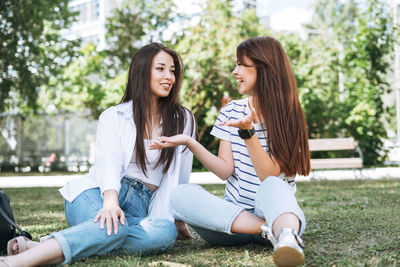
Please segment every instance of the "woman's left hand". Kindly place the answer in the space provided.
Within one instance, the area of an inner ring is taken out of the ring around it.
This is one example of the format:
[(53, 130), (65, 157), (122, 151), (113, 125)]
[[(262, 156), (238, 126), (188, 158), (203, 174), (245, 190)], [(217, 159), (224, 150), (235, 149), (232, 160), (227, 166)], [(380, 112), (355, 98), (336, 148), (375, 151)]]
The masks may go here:
[(194, 239), (195, 237), (191, 235), (191, 234), (185, 222), (179, 220), (175, 220), (175, 225), (177, 229), (178, 235), (177, 239), (180, 240)]
[(104, 229), (104, 226), (106, 226), (107, 235), (111, 235), (113, 228), (116, 235), (118, 231), (118, 224), (120, 221), (121, 225), (125, 225), (125, 216), (123, 210), (120, 208), (118, 200), (118, 192), (115, 190), (106, 190), (103, 194), (103, 206), (94, 219), (95, 224), (100, 220), (100, 229)]
[(253, 128), (253, 121), (256, 117), (257, 118), (256, 112), (254, 108), (251, 108), (251, 113), (248, 115), (237, 120), (230, 120), (223, 122), (222, 122), (217, 125), (220, 126), (224, 125), (236, 127), (242, 130), (249, 130)]

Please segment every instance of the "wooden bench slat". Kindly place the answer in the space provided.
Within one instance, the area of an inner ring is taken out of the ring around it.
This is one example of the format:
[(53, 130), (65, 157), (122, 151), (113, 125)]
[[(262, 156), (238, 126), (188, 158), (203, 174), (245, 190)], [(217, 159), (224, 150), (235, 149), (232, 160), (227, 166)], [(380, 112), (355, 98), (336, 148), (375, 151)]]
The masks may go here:
[(311, 168), (313, 169), (317, 169), (342, 168), (362, 168), (363, 166), (362, 159), (360, 158), (331, 158), (327, 159), (311, 159)]
[(310, 151), (330, 151), (351, 150), (355, 150), (359, 153), (359, 157), (339, 158), (331, 158), (315, 159), (311, 159), (311, 169), (335, 169), (344, 168), (342, 169), (350, 168), (354, 169), (357, 168), (361, 169), (363, 166), (362, 153), (357, 146), (357, 144), (353, 137), (348, 138), (331, 138), (313, 139), (309, 139), (309, 145)]
[(310, 151), (327, 151), (346, 150), (351, 150), (355, 149), (356, 145), (354, 138), (327, 138), (323, 139), (309, 139), (309, 147)]

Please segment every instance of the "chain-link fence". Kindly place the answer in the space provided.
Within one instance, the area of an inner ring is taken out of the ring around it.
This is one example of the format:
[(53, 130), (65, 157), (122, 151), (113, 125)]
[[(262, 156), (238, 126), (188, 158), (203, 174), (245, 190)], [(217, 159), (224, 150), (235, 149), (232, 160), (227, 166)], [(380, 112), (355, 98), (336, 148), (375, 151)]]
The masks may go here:
[(85, 115), (81, 114), (57, 114), (55, 115), (43, 114), (26, 118), (19, 115), (7, 114), (0, 114), (0, 172), (21, 172), (38, 171), (42, 172), (53, 171), (87, 171), (90, 166), (94, 161), (94, 151), (95, 137), (97, 121), (92, 119)]

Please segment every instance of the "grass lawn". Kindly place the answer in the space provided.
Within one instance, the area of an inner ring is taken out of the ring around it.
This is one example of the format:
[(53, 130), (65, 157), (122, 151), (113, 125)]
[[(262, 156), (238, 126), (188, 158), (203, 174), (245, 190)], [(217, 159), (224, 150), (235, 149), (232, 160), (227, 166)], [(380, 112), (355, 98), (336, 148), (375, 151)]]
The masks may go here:
[[(311, 182), (297, 182), (297, 198), (306, 215), (307, 221), (307, 228), (303, 238), (305, 242), (306, 266), (400, 266), (400, 179), (388, 180), (319, 181)], [(193, 266), (272, 266), (272, 248), (253, 245), (241, 247), (212, 247), (199, 238), (194, 240), (184, 241), (178, 241), (173, 249), (164, 254), (144, 257), (127, 256), (109, 257), (105, 256), (89, 258), (70, 265), (75, 266), (143, 266), (151, 265), (159, 266), (164, 262), (182, 263)], [(64, 215), (64, 202), (56, 188), (9, 188), (4, 190), (9, 195), (17, 223), (30, 232), (35, 240), (48, 233), (66, 228), (67, 224)], [(223, 195), (225, 185), (205, 185), (206, 189), (219, 196)]]

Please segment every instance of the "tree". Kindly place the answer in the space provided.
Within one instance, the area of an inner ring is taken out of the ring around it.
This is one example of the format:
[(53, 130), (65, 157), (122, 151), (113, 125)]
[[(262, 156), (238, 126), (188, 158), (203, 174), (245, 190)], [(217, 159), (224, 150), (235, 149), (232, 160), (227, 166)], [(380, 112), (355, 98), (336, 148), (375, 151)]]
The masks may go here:
[(378, 0), (369, 0), (367, 7), (357, 19), (358, 30), (355, 35), (355, 42), (346, 42), (350, 44), (345, 46), (345, 56), (343, 60), (343, 67), (346, 74), (344, 84), (350, 89), (346, 102), (349, 114), (345, 121), (349, 133), (357, 139), (363, 151), (366, 165), (375, 165), (383, 161), (386, 158), (380, 154), (383, 146), (383, 138), (387, 137), (383, 121), (389, 115), (383, 104), (382, 96), (390, 91), (387, 80), (387, 76), (391, 68), (389, 60), (393, 54), (393, 42), (394, 34), (390, 12), (386, 7), (386, 3)]
[(174, 4), (170, 1), (157, 1), (127, 0), (111, 11), (113, 15), (108, 18), (106, 26), (106, 38), (107, 48), (100, 52), (93, 44), (87, 44), (79, 50), (78, 57), (71, 62), (60, 76), (50, 80), (49, 84), (43, 87), (47, 101), (53, 103), (58, 110), (69, 111), (82, 111), (89, 108), (92, 117), (97, 119), (101, 112), (110, 106), (118, 103), (122, 97), (127, 81), (127, 73), (131, 59), (138, 49), (145, 43), (160, 41), (164, 27), (167, 27), (172, 19)]
[(267, 33), (267, 31), (262, 27), (255, 14), (255, 10), (250, 10), (237, 14), (232, 13), (232, 0), (208, 0), (205, 8), (198, 18), (198, 22), (184, 30), (185, 34), (177, 43), (175, 48), (182, 55), (185, 67), (184, 80), (181, 91), (181, 98), (185, 106), (193, 112), (196, 119), (200, 133), (200, 141), (204, 145), (215, 152), (216, 148), (213, 144), (214, 138), (208, 134), (215, 120), (222, 105), (221, 101), (224, 97), (229, 96), (236, 99), (241, 97), (237, 91), (237, 86), (231, 73), (234, 68), (236, 59), (236, 48), (239, 43), (245, 39)]
[(113, 15), (108, 18), (106, 27), (107, 31), (106, 36), (108, 47), (106, 50), (108, 56), (113, 62), (116, 67), (121, 71), (125, 71), (129, 66), (132, 57), (141, 46), (150, 42), (163, 40), (163, 32), (168, 28), (170, 24), (178, 15), (174, 12), (175, 6), (174, 2), (170, 0), (161, 1), (153, 0), (124, 0), (121, 5), (113, 10)]
[(362, 5), (355, 1), (333, 1), (321, 0), (316, 2), (315, 15), (311, 24), (314, 33), (309, 40), (305, 41), (299, 61), (301, 66), (295, 70), (299, 86), (300, 94), (308, 122), (310, 137), (329, 137), (352, 136), (358, 141), (364, 155), (364, 165), (377, 165), (384, 160), (381, 153), (382, 139), (386, 137), (386, 132), (382, 120), (388, 114), (383, 106), (382, 95), (388, 92), (387, 75), (390, 70), (388, 57), (393, 51), (393, 40), (394, 30), (391, 24), (390, 14), (384, 2), (379, 0), (369, 0)]
[(62, 69), (71, 59), (77, 42), (67, 42), (60, 37), (59, 30), (69, 27), (74, 19), (74, 15), (68, 8), (68, 0), (41, 0), (39, 1), (27, 0), (16, 1), (6, 0), (0, 2), (0, 68), (2, 72), (0, 79), (0, 112), (8, 111), (14, 108), (19, 112), (25, 112), (31, 110), (36, 111), (38, 107), (37, 103), (39, 88), (41, 85), (47, 83), (50, 77), (58, 75)]
[(106, 108), (119, 102), (122, 96), (124, 88), (126, 84), (126, 71), (116, 75), (110, 72), (110, 64), (107, 60), (107, 51), (97, 51), (95, 46), (90, 43), (80, 49), (77, 58), (68, 65), (60, 76), (51, 78), (48, 86), (45, 86), (42, 94), (42, 98), (47, 100), (46, 102), (54, 104), (57, 110), (68, 112), (72, 112), (90, 110), (91, 117), (98, 118), (101, 112)]

